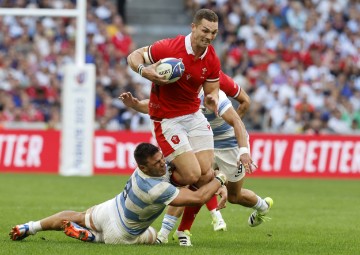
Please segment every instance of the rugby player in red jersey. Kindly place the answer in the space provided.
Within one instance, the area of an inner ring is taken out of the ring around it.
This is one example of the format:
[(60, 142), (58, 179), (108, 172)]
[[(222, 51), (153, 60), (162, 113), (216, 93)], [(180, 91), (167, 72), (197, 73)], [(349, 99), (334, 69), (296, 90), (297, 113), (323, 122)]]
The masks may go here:
[[(207, 107), (216, 111), (218, 102), (220, 62), (211, 43), (215, 38), (218, 32), (218, 18), (215, 12), (208, 9), (201, 9), (195, 14), (191, 28), (191, 33), (186, 36), (180, 35), (174, 38), (160, 40), (150, 46), (137, 49), (128, 56), (128, 63), (130, 67), (144, 77), (153, 82), (149, 104), (149, 114), (152, 120), (153, 128), (153, 133), (159, 145), (167, 160), (173, 164), (177, 170), (172, 176), (172, 182), (181, 185), (189, 185), (194, 184), (199, 187), (213, 179), (212, 162), (214, 157), (213, 146), (213, 134), (209, 124), (199, 108), (200, 104), (198, 93), (202, 87), (206, 96), (205, 100)], [(179, 80), (167, 85), (167, 80), (156, 72), (156, 67), (161, 59), (171, 57), (182, 59), (186, 71)]]

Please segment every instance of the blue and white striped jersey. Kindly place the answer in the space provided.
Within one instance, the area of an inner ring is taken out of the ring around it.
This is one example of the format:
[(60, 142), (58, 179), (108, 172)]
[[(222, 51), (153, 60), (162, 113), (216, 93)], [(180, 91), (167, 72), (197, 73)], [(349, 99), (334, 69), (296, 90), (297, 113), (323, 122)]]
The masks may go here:
[[(219, 117), (216, 117), (215, 113), (209, 110), (202, 106), (203, 113), (207, 119), (213, 131), (214, 137), (214, 149), (226, 149), (233, 148), (238, 146), (233, 127), (224, 121), (221, 116), (229, 109), (232, 105), (231, 101), (229, 100), (224, 92), (220, 90), (219, 93), (219, 98), (218, 109)], [(204, 93), (199, 94), (201, 101), (201, 105), (203, 105), (204, 97)]]
[(121, 224), (127, 232), (133, 235), (139, 235), (143, 233), (163, 211), (165, 207), (175, 199), (179, 193), (179, 190), (169, 182), (169, 178), (168, 174), (161, 177), (151, 177), (143, 173), (140, 169), (136, 168), (136, 169), (128, 181), (123, 192), (116, 196), (116, 205), (119, 218)]

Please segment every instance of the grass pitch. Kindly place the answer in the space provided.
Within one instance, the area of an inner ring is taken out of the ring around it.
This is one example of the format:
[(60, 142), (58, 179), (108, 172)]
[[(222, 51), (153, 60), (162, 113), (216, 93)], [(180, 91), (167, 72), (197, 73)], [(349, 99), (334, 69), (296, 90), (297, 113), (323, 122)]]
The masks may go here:
[[(124, 176), (64, 177), (53, 175), (13, 174), (0, 174), (0, 254), (24, 254), (28, 255), (33, 254), (39, 255), (46, 254), (134, 254), (138, 255), (153, 254), (180, 254), (253, 254), (277, 254), (346, 254), (353, 255), (360, 254), (360, 180), (282, 179), (247, 179), (245, 187), (253, 190), (262, 197), (271, 196), (274, 200), (274, 206), (268, 216), (273, 219), (255, 228), (250, 228), (247, 224), (247, 219), (252, 210), (244, 207), (228, 204), (227, 208), (221, 211), (228, 225), (228, 232), (214, 232), (210, 224), (211, 218), (206, 208), (202, 208), (191, 230), (193, 247), (179, 247), (177, 243), (171, 242), (163, 246), (142, 246), (110, 245), (86, 243), (67, 237), (61, 232), (41, 232), (22, 241), (14, 242), (9, 239), (8, 234), (12, 226), (32, 220), (36, 220), (66, 209), (82, 211), (93, 205), (100, 203), (113, 197), (122, 190), (128, 177)], [(153, 224), (156, 229), (160, 228), (162, 216)]]

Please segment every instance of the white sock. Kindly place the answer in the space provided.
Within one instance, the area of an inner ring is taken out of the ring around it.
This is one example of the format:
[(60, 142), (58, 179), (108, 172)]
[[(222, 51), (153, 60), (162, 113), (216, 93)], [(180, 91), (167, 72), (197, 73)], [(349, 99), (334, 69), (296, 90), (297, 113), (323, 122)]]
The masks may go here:
[(27, 224), (29, 224), (29, 233), (33, 235), (37, 233), (38, 231), (42, 231), (43, 230), (41, 226), (40, 221), (31, 221)]
[(167, 238), (170, 233), (175, 226), (176, 223), (178, 219), (177, 217), (171, 215), (165, 214), (162, 222), (162, 226), (159, 232), (161, 235)]
[(261, 212), (266, 210), (268, 209), (268, 205), (265, 200), (258, 196), (257, 195), (257, 199), (258, 199), (256, 204), (253, 208)]
[(215, 209), (214, 209), (210, 211), (210, 213), (213, 219), (215, 218), (218, 219), (222, 219), (222, 215), (220, 211)]

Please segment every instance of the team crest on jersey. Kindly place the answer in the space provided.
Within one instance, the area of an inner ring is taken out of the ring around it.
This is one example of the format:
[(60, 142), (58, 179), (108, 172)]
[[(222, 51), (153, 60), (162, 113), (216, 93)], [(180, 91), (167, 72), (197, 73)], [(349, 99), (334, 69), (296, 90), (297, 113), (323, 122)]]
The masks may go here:
[(186, 78), (188, 81), (191, 77), (191, 75), (189, 74), (188, 75), (187, 73)]
[(180, 143), (180, 139), (179, 139), (178, 135), (174, 135), (171, 137), (171, 141), (175, 144), (179, 144)]
[(202, 69), (202, 75), (203, 75), (207, 72), (207, 68), (205, 67), (203, 68)]
[(210, 131), (211, 129), (211, 127), (209, 123), (207, 126), (207, 127)]

